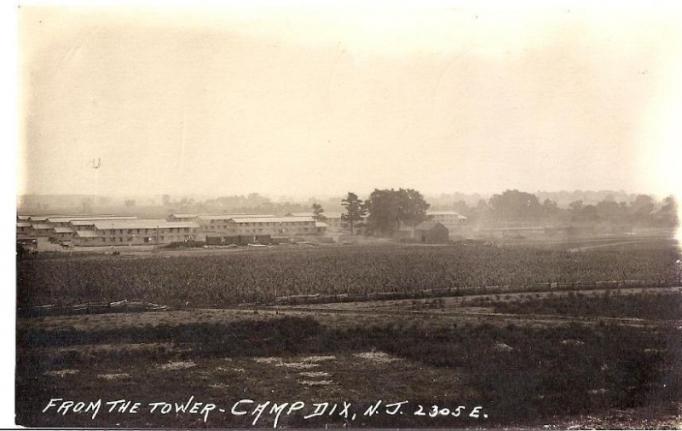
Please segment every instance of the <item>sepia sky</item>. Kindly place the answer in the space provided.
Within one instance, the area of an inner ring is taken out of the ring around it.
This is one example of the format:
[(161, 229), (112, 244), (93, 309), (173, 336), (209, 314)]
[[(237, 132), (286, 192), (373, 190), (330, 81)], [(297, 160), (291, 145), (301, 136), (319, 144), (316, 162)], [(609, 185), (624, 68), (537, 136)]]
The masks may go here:
[[(19, 193), (182, 194), (243, 194), (251, 192), (296, 196), (340, 194), (350, 190), (363, 194), (376, 187), (412, 187), (425, 192), (497, 192), (509, 188), (528, 190), (612, 189), (633, 192), (673, 193), (682, 183), (674, 154), (682, 136), (678, 118), (682, 103), (682, 37), (680, 9), (636, 7), (618, 8), (484, 6), (461, 3), (364, 3), (350, 1), (333, 3), (255, 3), (245, 7), (232, 3), (217, 7), (164, 9), (120, 7), (22, 7), (20, 14), (22, 112)], [(95, 169), (91, 161), (99, 159), (102, 165)]]

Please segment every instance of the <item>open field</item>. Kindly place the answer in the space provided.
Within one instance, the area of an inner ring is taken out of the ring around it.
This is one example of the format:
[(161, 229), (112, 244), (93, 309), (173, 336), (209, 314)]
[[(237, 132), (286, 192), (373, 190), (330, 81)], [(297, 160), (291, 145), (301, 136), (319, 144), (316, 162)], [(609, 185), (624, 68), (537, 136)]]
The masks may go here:
[[(676, 320), (682, 318), (682, 296), (680, 288), (664, 291), (652, 292), (648, 295), (631, 294), (627, 291), (623, 292), (619, 290), (583, 293), (579, 292), (567, 292), (562, 295), (528, 296), (520, 300), (495, 302), (494, 308), (495, 312), (515, 314), (548, 314), (582, 316), (611, 317), (620, 317), (656, 320)], [(490, 299), (479, 301), (473, 301), (469, 304), (484, 306), (491, 303)]]
[(50, 304), (75, 304), (87, 302), (110, 302), (124, 299), (145, 301), (178, 307), (222, 307), (245, 303), (274, 303), (277, 297), (296, 295), (325, 294), (369, 295), (375, 293), (413, 294), (429, 290), (482, 288), (488, 286), (509, 289), (525, 289), (536, 283), (586, 283), (605, 280), (643, 280), (657, 284), (672, 284), (680, 278), (674, 263), (679, 256), (671, 243), (661, 241), (654, 247), (630, 247), (624, 250), (598, 249), (576, 252), (558, 249), (544, 249), (520, 247), (498, 248), (494, 247), (457, 245), (442, 247), (423, 247), (388, 245), (250, 250), (217, 254), (72, 257), (21, 259), (18, 264), (18, 303), (20, 307)]
[[(26, 259), (19, 262), (19, 304), (44, 304), (62, 297), (65, 303), (129, 298), (168, 304), (176, 308), (157, 312), (21, 317), (17, 321), (17, 419), (20, 424), (51, 426), (225, 426), (274, 425), (273, 414), (234, 416), (229, 411), (237, 400), (305, 403), (305, 412), (280, 416), (278, 426), (535, 427), (680, 428), (682, 338), (681, 287), (675, 284), (677, 251), (666, 242), (645, 247), (620, 245), (577, 251), (519, 247), (501, 248), (478, 246), (417, 247), (409, 246), (329, 247), (253, 250), (125, 257), (99, 256)], [(183, 403), (193, 394), (196, 400), (223, 408), (205, 417), (198, 414), (125, 414), (103, 411), (94, 419), (84, 414), (40, 413), (51, 398), (91, 401), (125, 399), (146, 403), (161, 401)], [(515, 286), (507, 292), (463, 290), (457, 295), (303, 304), (273, 304), (275, 296), (335, 292), (415, 292), (475, 284)], [(355, 417), (331, 414), (303, 419), (315, 403), (350, 403)], [(364, 415), (366, 409), (380, 399), (385, 403), (408, 401), (400, 415)], [(658, 280), (657, 285), (591, 284), (572, 283), (609, 280)], [(457, 406), (481, 406), (487, 417), (454, 416)], [(433, 418), (428, 413), (434, 404), (439, 407)], [(421, 404), (427, 415), (417, 415)]]
[[(18, 403), (20, 423), (83, 426), (112, 423), (130, 426), (204, 426), (200, 416), (132, 415), (103, 414), (94, 421), (83, 415), (43, 415), (38, 412), (51, 397), (74, 399), (123, 398), (147, 402), (162, 400), (181, 402), (190, 394), (228, 408), (238, 399), (317, 402), (351, 402), (361, 412), (375, 400), (411, 402), (409, 407), (483, 405), (488, 416), (487, 420), (449, 417), (417, 417), (411, 414), (399, 417), (383, 415), (346, 420), (337, 416), (304, 420), (296, 415), (282, 419), (279, 425), (298, 426), (329, 425), (473, 426), (572, 424), (582, 414), (605, 427), (624, 421), (627, 427), (672, 427), (679, 422), (680, 382), (680, 320), (602, 321), (598, 318), (566, 320), (560, 316), (502, 315), (493, 320), (466, 306), (438, 312), (421, 311), (388, 313), (344, 310), (312, 311), (291, 307), (263, 308), (256, 310), (201, 310), (112, 315), (72, 316), (19, 319)], [(208, 417), (208, 426), (246, 426), (255, 418), (216, 414)], [(647, 290), (631, 296), (640, 299), (655, 294)], [(272, 425), (272, 417), (264, 416), (258, 424)]]

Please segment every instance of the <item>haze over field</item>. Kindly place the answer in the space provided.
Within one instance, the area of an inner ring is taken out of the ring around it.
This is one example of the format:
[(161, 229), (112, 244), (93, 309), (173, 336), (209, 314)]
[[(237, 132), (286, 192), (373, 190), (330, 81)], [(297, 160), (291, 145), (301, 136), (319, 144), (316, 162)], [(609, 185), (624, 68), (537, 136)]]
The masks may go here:
[(58, 194), (241, 194), (252, 191), (268, 195), (341, 195), (351, 189), (363, 194), (375, 188), (412, 187), (428, 194), (456, 191), (494, 193), (507, 189), (536, 190), (610, 189), (663, 195), (674, 193), (681, 180), (671, 153), (680, 133), (673, 114), (679, 112), (682, 40), (679, 9), (634, 7), (619, 9), (464, 7), (350, 4), (345, 5), (227, 6), (218, 10), (152, 10), (25, 7), (21, 8), (23, 99), (24, 114), (19, 193)]

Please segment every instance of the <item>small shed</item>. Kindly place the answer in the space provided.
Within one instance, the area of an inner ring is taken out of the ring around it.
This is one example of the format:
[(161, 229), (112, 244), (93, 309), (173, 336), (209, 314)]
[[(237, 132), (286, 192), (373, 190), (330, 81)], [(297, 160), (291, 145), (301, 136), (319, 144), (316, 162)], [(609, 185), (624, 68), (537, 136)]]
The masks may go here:
[(416, 241), (422, 243), (434, 244), (445, 243), (449, 242), (449, 230), (442, 223), (431, 221), (426, 221), (419, 224), (415, 227), (414, 233)]

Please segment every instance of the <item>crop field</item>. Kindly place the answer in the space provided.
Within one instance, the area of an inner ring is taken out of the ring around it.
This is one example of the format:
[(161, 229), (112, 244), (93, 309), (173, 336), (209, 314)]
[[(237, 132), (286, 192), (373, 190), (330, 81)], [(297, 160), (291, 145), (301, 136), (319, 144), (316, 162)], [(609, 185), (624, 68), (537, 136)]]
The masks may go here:
[[(146, 404), (154, 402), (183, 403), (190, 397), (228, 410), (238, 400), (305, 403), (308, 414), (314, 402), (349, 403), (357, 418), (335, 414), (305, 418), (303, 414), (281, 415), (277, 424), (289, 427), (530, 427), (679, 428), (682, 402), (682, 323), (677, 250), (667, 242), (654, 246), (601, 247), (579, 251), (543, 248), (470, 246), (422, 247), (389, 245), (288, 248), (128, 256), (31, 257), (17, 261), (19, 306), (113, 301), (125, 298), (170, 305), (166, 311), (29, 317), (20, 315), (17, 321), (16, 419), (21, 425), (81, 427), (272, 427), (276, 418), (270, 414), (237, 416), (217, 411), (205, 417), (197, 414), (124, 414), (102, 411), (95, 419), (86, 414), (42, 412), (51, 397), (68, 400), (127, 399)], [(461, 295), (388, 298), (332, 303), (275, 303), (275, 298), (289, 295), (424, 291), (462, 287)], [(407, 401), (402, 415), (362, 414), (380, 399), (386, 403)], [(482, 406), (486, 418), (453, 414), (459, 406)], [(593, 283), (606, 280), (650, 280), (652, 284), (637, 285)], [(483, 293), (466, 291), (469, 286), (512, 286), (507, 293), (484, 288)], [(546, 290), (526, 289), (538, 283)]]
[(479, 246), (413, 247), (406, 246), (328, 247), (254, 250), (235, 253), (204, 255), (153, 255), (141, 257), (108, 256), (90, 257), (25, 258), (18, 262), (18, 305), (22, 307), (50, 304), (75, 304), (89, 302), (109, 302), (125, 299), (146, 301), (177, 307), (223, 307), (246, 303), (273, 303), (277, 297), (294, 295), (329, 294), (365, 295), (377, 292), (414, 293), (437, 289), (479, 288), (489, 286), (523, 289), (535, 283), (551, 283), (592, 282), (606, 280), (643, 280), (657, 284), (671, 284), (680, 278), (674, 261), (680, 256), (671, 244), (663, 243), (657, 248), (598, 249), (575, 252), (558, 249), (548, 250), (518, 247), (502, 248)]

